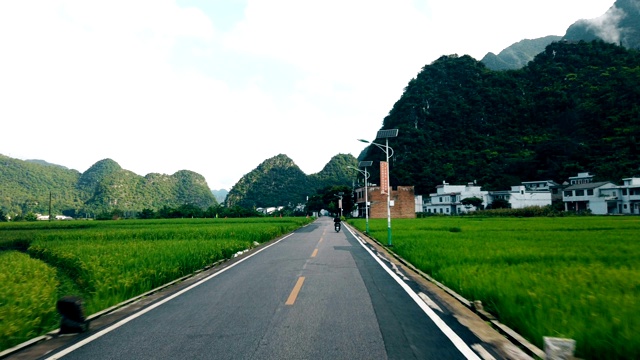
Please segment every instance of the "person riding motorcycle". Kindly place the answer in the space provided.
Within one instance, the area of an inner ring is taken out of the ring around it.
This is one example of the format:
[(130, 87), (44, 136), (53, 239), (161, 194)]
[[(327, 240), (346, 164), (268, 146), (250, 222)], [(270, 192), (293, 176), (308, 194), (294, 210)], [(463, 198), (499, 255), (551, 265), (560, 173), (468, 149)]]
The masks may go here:
[(341, 219), (339, 215), (336, 215), (334, 218), (334, 225), (335, 229), (337, 232), (340, 231), (341, 225)]

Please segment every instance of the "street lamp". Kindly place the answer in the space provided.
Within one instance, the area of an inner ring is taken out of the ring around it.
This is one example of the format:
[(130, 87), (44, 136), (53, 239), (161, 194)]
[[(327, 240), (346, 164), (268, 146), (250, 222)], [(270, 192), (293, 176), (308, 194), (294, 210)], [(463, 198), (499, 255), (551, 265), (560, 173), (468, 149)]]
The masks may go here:
[(369, 230), (368, 201), (368, 179), (370, 174), (369, 173), (365, 168), (372, 165), (372, 161), (361, 161), (358, 167), (364, 167), (364, 171), (352, 166), (347, 167), (355, 170), (361, 173), (365, 178), (365, 207), (366, 227), (366, 233), (369, 234)]
[(380, 130), (377, 134), (376, 139), (385, 139), (385, 145), (380, 144), (361, 139), (358, 140), (365, 143), (369, 143), (378, 147), (385, 153), (386, 157), (387, 170), (385, 175), (386, 175), (387, 208), (388, 240), (387, 246), (389, 247), (393, 246), (392, 241), (391, 221), (390, 198), (391, 188), (390, 183), (390, 179), (388, 169), (389, 158), (393, 156), (394, 152), (392, 148), (388, 144), (388, 139), (392, 137), (397, 137), (398, 129), (391, 129), (387, 130)]
[(338, 204), (339, 212), (339, 217), (342, 217), (342, 201), (344, 193), (345, 192), (340, 192), (337, 194), (334, 195), (339, 198), (339, 206)]

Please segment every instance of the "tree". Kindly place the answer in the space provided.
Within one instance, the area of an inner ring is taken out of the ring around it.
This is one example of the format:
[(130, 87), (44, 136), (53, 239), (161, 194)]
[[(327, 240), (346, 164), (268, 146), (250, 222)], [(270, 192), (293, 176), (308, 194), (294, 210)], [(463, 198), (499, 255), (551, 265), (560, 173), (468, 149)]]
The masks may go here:
[(24, 217), (24, 220), (29, 221), (35, 221), (37, 220), (37, 216), (32, 212), (28, 212)]
[(325, 206), (324, 201), (323, 203), (322, 195), (318, 194), (317, 194), (310, 197), (306, 204), (306, 208), (309, 213), (319, 213)]
[(490, 204), (491, 209), (505, 209), (510, 208), (510, 204), (507, 200), (503, 199), (496, 199)]
[(138, 214), (138, 218), (141, 219), (151, 219), (155, 218), (156, 214), (155, 213), (152, 209), (145, 208)]
[(322, 197), (323, 209), (327, 210), (332, 213), (336, 214), (340, 212), (340, 197), (342, 200), (342, 214), (344, 215), (350, 213), (355, 206), (354, 201), (352, 188), (349, 186), (333, 186), (322, 189), (317, 193)]
[(474, 207), (478, 209), (480, 209), (482, 205), (483, 201), (483, 199), (482, 198), (474, 197), (468, 197), (470, 198), (465, 198), (461, 200), (461, 203), (466, 206), (469, 205)]
[(6, 222), (7, 220), (7, 218), (3, 210), (1, 208), (0, 211), (0, 222)]

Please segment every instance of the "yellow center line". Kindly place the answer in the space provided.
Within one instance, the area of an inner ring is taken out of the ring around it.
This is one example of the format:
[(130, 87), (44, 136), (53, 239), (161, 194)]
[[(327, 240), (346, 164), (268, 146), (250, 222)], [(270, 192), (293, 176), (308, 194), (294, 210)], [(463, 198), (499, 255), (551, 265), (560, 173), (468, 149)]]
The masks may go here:
[(318, 253), (318, 249), (316, 248), (313, 252), (311, 256), (312, 258), (316, 257), (317, 253)]
[(304, 282), (305, 278), (301, 276), (297, 281), (294, 287), (285, 304), (288, 305), (292, 305), (294, 304), (299, 293)]

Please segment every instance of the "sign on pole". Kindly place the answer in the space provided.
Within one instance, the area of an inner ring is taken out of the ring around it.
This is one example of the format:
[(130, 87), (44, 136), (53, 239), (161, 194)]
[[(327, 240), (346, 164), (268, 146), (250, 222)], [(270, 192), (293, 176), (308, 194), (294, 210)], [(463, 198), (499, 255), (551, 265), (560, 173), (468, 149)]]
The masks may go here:
[(388, 178), (389, 173), (388, 170), (388, 163), (386, 162), (381, 161), (380, 164), (380, 181), (381, 193), (384, 194), (388, 194), (389, 191), (388, 186), (389, 183)]

